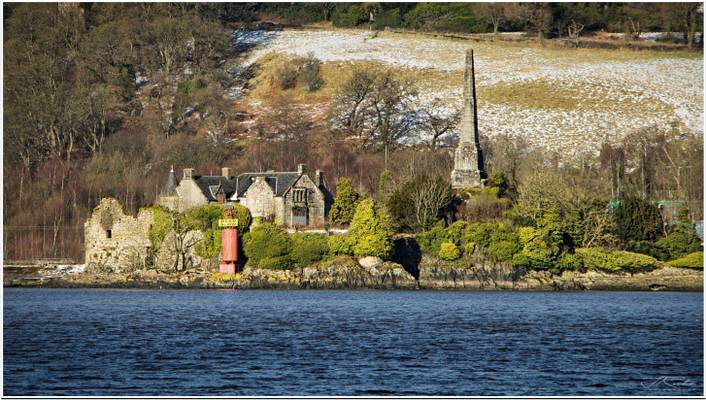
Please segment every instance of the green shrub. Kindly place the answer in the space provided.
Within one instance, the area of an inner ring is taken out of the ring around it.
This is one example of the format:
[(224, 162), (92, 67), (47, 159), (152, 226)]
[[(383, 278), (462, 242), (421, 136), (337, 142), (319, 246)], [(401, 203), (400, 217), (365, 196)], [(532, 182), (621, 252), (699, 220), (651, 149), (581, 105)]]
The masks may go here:
[(196, 253), (199, 257), (206, 258), (212, 258), (217, 256), (220, 254), (222, 245), (222, 230), (212, 229), (205, 232), (203, 240), (197, 244), (195, 249)]
[(454, 261), (460, 258), (461, 253), (457, 246), (451, 242), (445, 242), (441, 244), (439, 253), (438, 254), (438, 258), (442, 260), (449, 261)]
[(654, 244), (655, 250), (650, 254), (662, 260), (666, 260), (678, 258), (685, 255), (699, 251), (701, 248), (701, 241), (690, 226), (686, 225), (681, 225)]
[(559, 258), (556, 263), (556, 269), (559, 271), (569, 270), (574, 271), (582, 271), (584, 266), (582, 257), (576, 254), (568, 253), (563, 253)]
[(609, 272), (632, 272), (648, 270), (660, 266), (659, 262), (654, 258), (646, 255), (624, 251), (611, 251), (598, 248), (577, 248), (576, 253), (582, 258), (585, 268), (592, 270), (599, 270)]
[(267, 223), (262, 223), (243, 236), (244, 252), (248, 260), (248, 264), (260, 268), (264, 268), (261, 263), (262, 260), (270, 258), (288, 257), (292, 250), (292, 240), (287, 232), (283, 228)]
[(323, 260), (327, 255), (329, 250), (327, 238), (325, 235), (317, 234), (294, 234), (293, 247), (291, 254), (291, 259), (297, 267), (305, 267), (316, 262)]
[(632, 240), (637, 241), (650, 241), (654, 240), (661, 235), (662, 219), (658, 207), (646, 200), (635, 197), (629, 197), (621, 201), (619, 206), (613, 214), (616, 225), (618, 237), (626, 244)]
[(526, 267), (537, 269), (550, 269), (557, 260), (561, 253), (561, 249), (557, 243), (552, 240), (552, 236), (544, 229), (539, 229), (531, 227), (522, 227), (518, 229), (519, 239), (522, 246), (521, 253)]
[(510, 262), (515, 254), (521, 250), (522, 248), (515, 234), (513, 238), (506, 240), (493, 241), (488, 248), (488, 254), (492, 260), (502, 262)]
[[(220, 204), (210, 204), (192, 208), (184, 212), (184, 217), (187, 224), (204, 232), (209, 230), (218, 228), (218, 220), (225, 218), (225, 212), (224, 205)], [(238, 220), (238, 228), (240, 233), (246, 232), (251, 222), (251, 214), (247, 208), (237, 203), (230, 203), (233, 207), (233, 217)]]
[(468, 242), (464, 245), (463, 250), (463, 251), (465, 255), (469, 255), (473, 254), (474, 250), (475, 250), (476, 246), (474, 242)]
[(291, 257), (285, 255), (285, 256), (272, 257), (268, 257), (260, 260), (257, 267), (261, 269), (281, 270), (290, 269), (293, 264)]
[(332, 221), (338, 224), (347, 224), (351, 222), (355, 213), (356, 208), (360, 200), (360, 194), (353, 189), (351, 180), (348, 178), (340, 178), (336, 184), (336, 195), (329, 214)]
[(328, 246), (330, 255), (334, 256), (339, 255), (353, 255), (353, 251), (354, 243), (352, 239), (347, 235), (330, 235), (328, 238)]
[(457, 246), (463, 247), (467, 243), (469, 239), (469, 226), (468, 222), (464, 221), (456, 221), (449, 226), (446, 231), (446, 235), (449, 241), (453, 242)]
[(673, 260), (667, 262), (666, 265), (672, 267), (684, 268), (688, 268), (703, 269), (704, 257), (704, 252), (693, 252), (683, 257)]
[(430, 230), (419, 234), (416, 237), (418, 243), (420, 247), (426, 254), (436, 255), (440, 252), (441, 244), (448, 240), (447, 233), (446, 229), (442, 226), (437, 225)]
[(491, 238), (495, 232), (496, 232), (500, 229), (504, 229), (503, 225), (496, 223), (489, 222), (487, 223), (473, 223), (468, 226), (468, 240), (472, 241), (477, 244), (481, 248), (488, 248), (491, 242)]
[(183, 217), (188, 226), (205, 232), (211, 229), (217, 228), (218, 219), (223, 218), (224, 210), (222, 206), (218, 204), (209, 204), (192, 208), (183, 213)]
[(392, 222), (386, 210), (382, 207), (376, 206), (371, 199), (365, 199), (360, 202), (357, 207), (351, 223), (349, 234), (354, 243), (353, 251), (355, 256), (375, 256), (384, 259), (388, 259), (392, 254), (394, 248), (392, 238), (394, 234), (392, 227)]
[(170, 211), (161, 207), (152, 207), (147, 209), (152, 212), (153, 217), (153, 221), (149, 228), (148, 235), (152, 248), (155, 253), (159, 250), (167, 234), (172, 228), (172, 217)]

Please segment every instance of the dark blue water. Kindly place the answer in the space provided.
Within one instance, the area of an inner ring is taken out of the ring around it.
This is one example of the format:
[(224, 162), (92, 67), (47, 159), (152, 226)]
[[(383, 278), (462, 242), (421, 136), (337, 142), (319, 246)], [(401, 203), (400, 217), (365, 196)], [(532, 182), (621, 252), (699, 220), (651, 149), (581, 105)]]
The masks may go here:
[(4, 289), (4, 395), (489, 395), (703, 395), (703, 293), (641, 293), (635, 292), (571, 293), (372, 291), (167, 291)]

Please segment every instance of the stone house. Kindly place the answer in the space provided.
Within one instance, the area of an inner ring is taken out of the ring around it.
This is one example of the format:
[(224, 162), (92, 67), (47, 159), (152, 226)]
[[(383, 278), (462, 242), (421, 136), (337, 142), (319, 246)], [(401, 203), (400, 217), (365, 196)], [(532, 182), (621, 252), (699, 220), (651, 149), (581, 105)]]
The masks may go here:
[(180, 212), (196, 206), (214, 203), (236, 202), (248, 208), (254, 218), (259, 217), (287, 227), (319, 227), (324, 225), (332, 202), (332, 196), (325, 185), (322, 171), (316, 170), (313, 179), (309, 174), (305, 164), (299, 164), (297, 170), (292, 172), (247, 172), (236, 176), (232, 174), (230, 168), (222, 168), (221, 175), (200, 175), (190, 168), (184, 169), (182, 180), (178, 182), (173, 168), (169, 173), (166, 184), (156, 203), (170, 209)]

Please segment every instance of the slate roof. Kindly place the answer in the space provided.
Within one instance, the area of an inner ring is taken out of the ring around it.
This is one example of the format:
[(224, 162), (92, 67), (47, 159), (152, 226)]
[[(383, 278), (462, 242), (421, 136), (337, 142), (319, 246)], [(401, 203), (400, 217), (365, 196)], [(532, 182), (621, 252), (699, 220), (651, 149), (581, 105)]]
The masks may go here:
[(222, 188), (227, 199), (242, 196), (255, 181), (256, 177), (265, 177), (265, 181), (269, 184), (276, 197), (280, 197), (284, 195), (289, 188), (299, 179), (300, 175), (298, 172), (263, 172), (259, 173), (244, 173), (234, 177), (195, 175), (192, 178), (209, 201), (217, 201), (216, 196), (219, 189)]
[(236, 177), (238, 196), (242, 196), (248, 189), (253, 182), (255, 182), (256, 177), (265, 177), (265, 180), (269, 185), (277, 197), (283, 196), (290, 187), (297, 181), (300, 176), (299, 172), (263, 172), (261, 173), (245, 173), (241, 174)]
[(235, 180), (232, 178), (228, 178), (221, 176), (208, 176), (196, 175), (192, 178), (209, 201), (217, 201), (216, 196), (219, 187), (222, 187), (226, 197), (229, 198), (235, 191)]
[(178, 184), (175, 172), (174, 171), (173, 167), (172, 167), (169, 174), (166, 182), (161, 194), (165, 196), (170, 196), (176, 194), (176, 188)]

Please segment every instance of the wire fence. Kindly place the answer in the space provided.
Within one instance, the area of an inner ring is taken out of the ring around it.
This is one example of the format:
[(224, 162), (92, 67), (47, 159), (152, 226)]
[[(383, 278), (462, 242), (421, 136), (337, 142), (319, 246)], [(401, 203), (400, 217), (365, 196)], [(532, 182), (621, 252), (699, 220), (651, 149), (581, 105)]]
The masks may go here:
[(28, 263), (35, 263), (39, 261), (48, 261), (60, 263), (81, 263), (84, 258), (84, 234), (83, 227), (71, 226), (56, 227), (52, 226), (3, 226), (3, 262), (7, 264)]

